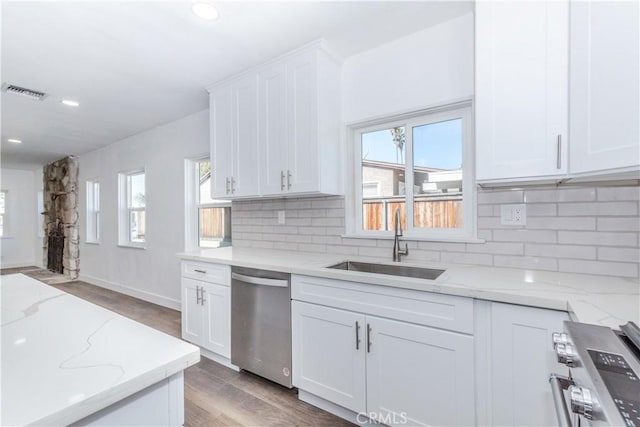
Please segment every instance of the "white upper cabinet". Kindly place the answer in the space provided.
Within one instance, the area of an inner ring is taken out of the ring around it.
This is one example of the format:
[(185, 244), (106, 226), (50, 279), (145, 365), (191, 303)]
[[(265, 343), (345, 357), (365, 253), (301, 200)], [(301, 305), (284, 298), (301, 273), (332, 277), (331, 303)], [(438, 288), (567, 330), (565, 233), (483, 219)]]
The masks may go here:
[(259, 71), (260, 101), (260, 156), (262, 160), (260, 172), (261, 195), (324, 194), (338, 194), (342, 193), (340, 129), (340, 66), (319, 42), (265, 66)]
[(342, 186), (340, 124), (340, 65), (320, 40), (210, 88), (211, 132), (211, 151), (214, 179), (211, 197), (223, 199), (314, 194), (342, 194)]
[(567, 173), (568, 121), (568, 78), (569, 6), (567, 1), (526, 1), (510, 2), (484, 1), (476, 3), (476, 134), (477, 180), (485, 181), (533, 180), (556, 177)]
[(625, 169), (637, 170), (640, 163), (640, 33), (640, 8), (638, 2), (595, 1), (591, 2), (571, 2), (571, 15), (570, 131), (571, 137), (570, 172), (580, 174), (596, 171), (609, 172), (619, 172)]
[(212, 188), (212, 197), (224, 199), (256, 195), (258, 191), (258, 168), (257, 79), (255, 75), (245, 75), (227, 84), (216, 88), (210, 92), (210, 121), (211, 149), (214, 177)]

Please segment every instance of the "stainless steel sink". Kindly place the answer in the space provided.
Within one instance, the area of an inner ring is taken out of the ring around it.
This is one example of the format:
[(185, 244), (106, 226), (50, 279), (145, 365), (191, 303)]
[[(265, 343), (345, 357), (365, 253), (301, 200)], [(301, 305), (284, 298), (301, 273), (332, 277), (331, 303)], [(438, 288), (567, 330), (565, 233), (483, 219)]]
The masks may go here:
[(345, 261), (343, 262), (329, 266), (327, 268), (370, 273), (426, 279), (434, 280), (442, 274), (446, 270), (423, 268), (400, 265), (394, 265), (370, 263), (350, 261)]

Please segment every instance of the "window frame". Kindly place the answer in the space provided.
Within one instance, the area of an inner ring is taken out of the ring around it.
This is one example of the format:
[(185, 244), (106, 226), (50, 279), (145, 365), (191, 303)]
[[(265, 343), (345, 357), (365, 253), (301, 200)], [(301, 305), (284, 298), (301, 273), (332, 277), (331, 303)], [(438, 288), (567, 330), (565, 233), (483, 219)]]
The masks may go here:
[[(119, 241), (118, 246), (146, 249), (147, 239), (146, 233), (147, 225), (146, 211), (148, 206), (146, 198), (147, 183), (146, 168), (138, 168), (124, 172), (118, 173), (119, 209), (120, 213), (118, 226), (119, 230)], [(130, 206), (131, 193), (130, 176), (145, 175), (145, 203), (144, 207), (134, 207)], [(130, 220), (132, 212), (145, 212), (145, 240), (139, 242), (131, 240), (131, 222)]]
[(2, 224), (2, 233), (0, 234), (0, 238), (12, 238), (8, 232), (10, 231), (8, 218), (8, 210), (9, 190), (0, 190), (0, 193), (4, 193), (4, 211), (2, 214), (3, 221)]
[[(346, 174), (352, 184), (347, 186), (346, 221), (346, 238), (394, 239), (394, 231), (367, 231), (363, 229), (362, 164), (362, 147), (361, 134), (405, 126), (405, 194), (406, 230), (402, 230), (404, 240), (459, 242), (478, 242), (477, 235), (474, 137), (473, 130), (473, 105), (470, 99), (462, 101), (352, 124), (348, 125), (348, 136), (349, 146), (347, 163), (349, 168)], [(460, 118), (463, 120), (462, 160), (463, 170), (462, 188), (463, 212), (463, 228), (417, 228), (413, 226), (414, 189), (413, 128)]]
[[(85, 180), (86, 206), (86, 226), (85, 233), (86, 231), (85, 243), (94, 244), (100, 244), (100, 182), (99, 178)], [(96, 197), (96, 185), (98, 192), (97, 190), (98, 197)], [(90, 205), (90, 201), (94, 202)]]
[(203, 154), (192, 158), (185, 159), (185, 250), (189, 251), (210, 248), (205, 246), (200, 246), (200, 229), (199, 210), (202, 208), (217, 208), (232, 207), (232, 202), (229, 200), (210, 203), (200, 203), (199, 173), (198, 164), (203, 161), (207, 160), (211, 161), (209, 154)]

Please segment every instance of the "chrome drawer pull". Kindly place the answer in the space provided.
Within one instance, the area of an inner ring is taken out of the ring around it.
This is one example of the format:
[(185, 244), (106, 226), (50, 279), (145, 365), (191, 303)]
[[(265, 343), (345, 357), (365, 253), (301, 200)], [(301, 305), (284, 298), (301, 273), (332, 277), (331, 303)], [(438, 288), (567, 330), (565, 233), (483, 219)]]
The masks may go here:
[(554, 404), (559, 426), (562, 427), (571, 427), (573, 426), (570, 414), (565, 401), (563, 390), (574, 384), (569, 378), (555, 374), (551, 374), (549, 378)]
[(207, 271), (198, 269), (194, 269), (194, 272), (205, 274), (207, 273)]

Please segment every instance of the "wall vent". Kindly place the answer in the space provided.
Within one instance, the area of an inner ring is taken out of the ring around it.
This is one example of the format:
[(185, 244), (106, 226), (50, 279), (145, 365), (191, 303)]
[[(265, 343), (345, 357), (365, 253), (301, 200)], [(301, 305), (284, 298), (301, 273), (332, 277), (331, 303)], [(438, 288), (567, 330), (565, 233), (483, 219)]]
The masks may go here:
[(5, 83), (2, 86), (2, 91), (8, 93), (24, 97), (35, 100), (41, 101), (45, 99), (48, 95), (46, 93)]

